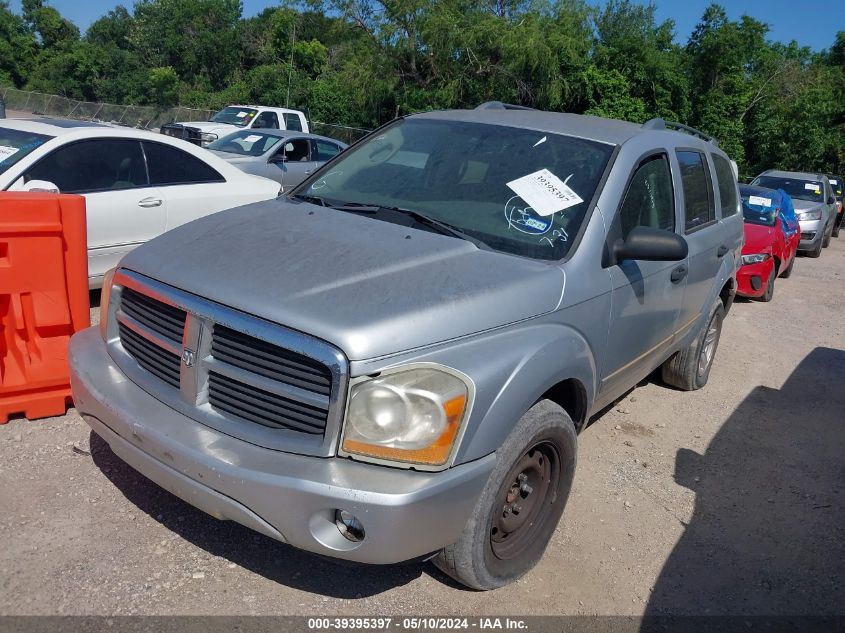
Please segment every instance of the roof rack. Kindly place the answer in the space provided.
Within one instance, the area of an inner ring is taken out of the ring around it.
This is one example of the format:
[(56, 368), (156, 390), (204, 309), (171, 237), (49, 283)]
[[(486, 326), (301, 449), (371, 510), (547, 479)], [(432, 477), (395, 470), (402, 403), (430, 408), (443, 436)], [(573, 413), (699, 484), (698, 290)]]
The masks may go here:
[(512, 104), (507, 104), (500, 101), (489, 101), (479, 105), (474, 109), (479, 110), (525, 110), (532, 111), (536, 109), (530, 107)]
[(676, 122), (668, 122), (660, 118), (653, 118), (641, 125), (643, 129), (658, 130), (668, 129), (682, 131), (686, 132), (714, 145), (718, 146), (718, 143), (714, 137), (710, 136), (695, 128)]

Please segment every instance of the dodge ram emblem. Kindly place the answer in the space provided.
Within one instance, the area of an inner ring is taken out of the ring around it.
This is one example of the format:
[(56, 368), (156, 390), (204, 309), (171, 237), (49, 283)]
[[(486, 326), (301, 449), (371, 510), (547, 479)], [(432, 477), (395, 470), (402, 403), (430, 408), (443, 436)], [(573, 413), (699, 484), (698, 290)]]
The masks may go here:
[(186, 367), (192, 367), (194, 363), (195, 359), (195, 352), (189, 349), (185, 348), (182, 355), (182, 361)]

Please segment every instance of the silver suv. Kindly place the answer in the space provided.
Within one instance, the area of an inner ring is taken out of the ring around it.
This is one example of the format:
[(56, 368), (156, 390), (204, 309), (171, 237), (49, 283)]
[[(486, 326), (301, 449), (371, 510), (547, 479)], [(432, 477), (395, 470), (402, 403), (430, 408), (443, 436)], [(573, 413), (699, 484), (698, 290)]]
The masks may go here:
[(819, 173), (793, 172), (768, 169), (755, 178), (750, 184), (775, 189), (783, 189), (792, 199), (800, 226), (801, 236), (798, 249), (812, 257), (820, 257), (823, 248), (828, 246), (836, 224), (837, 212), (835, 193), (827, 176)]
[(738, 189), (729, 158), (706, 135), (657, 119), (644, 124), (522, 109), (491, 102), (473, 111), (434, 112), (395, 119), (328, 163), (284, 198), (223, 212), (175, 229), (128, 254), (103, 288), (101, 325), (75, 335), (70, 348), (75, 403), (87, 422), (131, 466), (186, 501), (220, 519), (231, 519), (298, 548), (358, 562), (391, 563), (426, 557), (466, 586), (489, 590), (517, 579), (540, 559), (564, 510), (575, 471), (577, 433), (599, 412), (660, 366), (666, 383), (690, 391), (708, 381), (724, 318), (732, 303), (743, 236)]

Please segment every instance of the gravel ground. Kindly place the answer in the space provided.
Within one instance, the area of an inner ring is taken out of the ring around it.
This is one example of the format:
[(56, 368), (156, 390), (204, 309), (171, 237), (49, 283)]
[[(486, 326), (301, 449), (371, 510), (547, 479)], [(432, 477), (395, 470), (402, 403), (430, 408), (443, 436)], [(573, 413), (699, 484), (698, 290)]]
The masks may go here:
[(650, 378), (582, 432), (576, 481), (565, 516), (539, 566), (519, 582), (496, 591), (481, 594), (461, 589), (428, 564), (381, 567), (344, 566), (293, 549), (230, 522), (219, 522), (163, 491), (122, 463), (71, 409), (66, 416), (36, 421), (14, 419), (0, 429), (0, 614), (464, 614), (792, 614), (842, 615), (845, 610), (845, 429), (845, 334), (845, 238), (833, 241), (820, 260), (800, 258), (790, 279), (778, 281), (772, 304), (739, 301), (727, 319), (708, 387), (692, 394), (671, 390)]

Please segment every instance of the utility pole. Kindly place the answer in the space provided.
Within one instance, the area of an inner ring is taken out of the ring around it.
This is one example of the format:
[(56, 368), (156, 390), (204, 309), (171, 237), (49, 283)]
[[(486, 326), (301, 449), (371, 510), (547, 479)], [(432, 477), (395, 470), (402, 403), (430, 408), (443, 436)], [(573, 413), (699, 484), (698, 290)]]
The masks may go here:
[(294, 21), (293, 26), (291, 49), (289, 67), (289, 71), (287, 91), (285, 107), (288, 108), (289, 106), (291, 82), (293, 67), (294, 49), (295, 45), (296, 31), (296, 21)]

